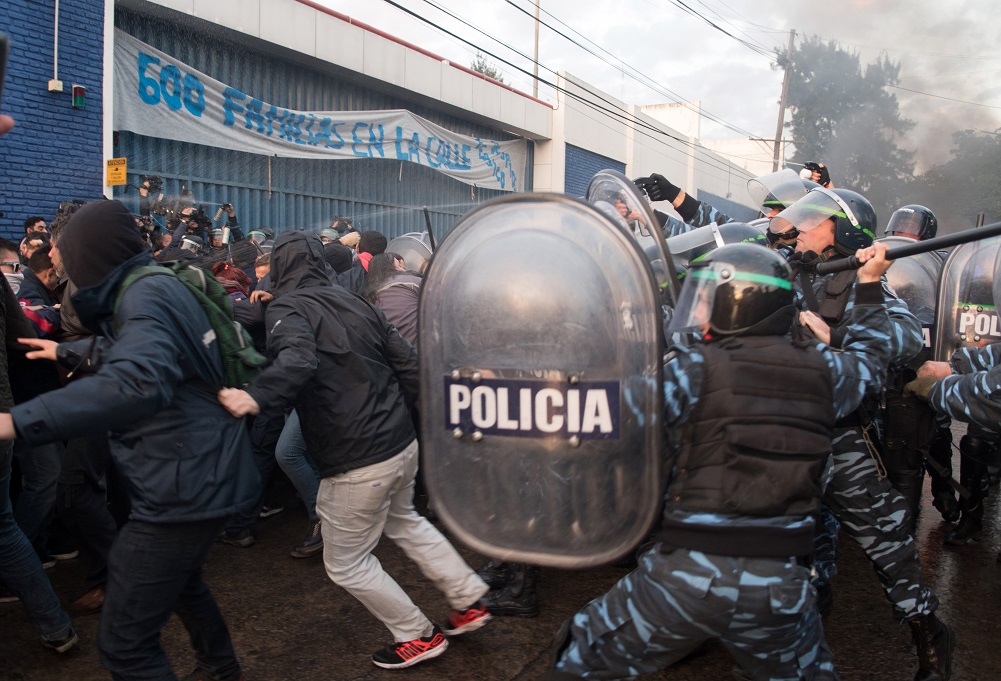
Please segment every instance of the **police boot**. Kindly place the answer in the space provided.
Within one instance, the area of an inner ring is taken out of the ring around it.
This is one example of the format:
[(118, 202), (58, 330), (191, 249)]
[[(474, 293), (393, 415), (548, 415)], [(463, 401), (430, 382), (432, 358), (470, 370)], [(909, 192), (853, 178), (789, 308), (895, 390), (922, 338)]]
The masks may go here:
[(521, 564), (511, 564), (512, 577), (508, 585), (499, 591), (492, 592), (483, 599), (490, 614), (497, 616), (510, 616), (533, 617), (538, 615), (538, 605), (536, 593), (536, 584), (539, 573), (538, 567)]
[(952, 631), (933, 614), (916, 617), (908, 621), (919, 659), (919, 668), (914, 681), (948, 681), (951, 675), (951, 665), (952, 651), (954, 647), (954, 636)]
[(982, 503), (978, 500), (973, 504), (964, 499), (960, 502), (961, 516), (960, 521), (946, 532), (944, 542), (949, 545), (959, 546), (971, 542), (979, 541), (982, 535), (982, 520), (984, 512)]
[(945, 543), (951, 545), (960, 545), (979, 539), (982, 532), (984, 485), (986, 478), (986, 466), (984, 459), (989, 442), (979, 436), (967, 434), (963, 436), (960, 445), (961, 457), (961, 483), (970, 493), (969, 497), (961, 500), (959, 505), (961, 514), (960, 521), (946, 532)]
[(945, 476), (951, 476), (952, 470), (952, 434), (950, 430), (940, 428), (936, 433), (930, 448), (929, 457), (943, 470), (944, 476), (930, 466), (928, 470), (931, 481), (931, 489), (933, 497), (933, 505), (940, 513), (946, 522), (953, 523), (959, 520), (960, 512), (956, 495)]
[(505, 562), (490, 560), (476, 571), (478, 576), (488, 585), (491, 590), (498, 590), (502, 589), (508, 585), (512, 578), (512, 565)]

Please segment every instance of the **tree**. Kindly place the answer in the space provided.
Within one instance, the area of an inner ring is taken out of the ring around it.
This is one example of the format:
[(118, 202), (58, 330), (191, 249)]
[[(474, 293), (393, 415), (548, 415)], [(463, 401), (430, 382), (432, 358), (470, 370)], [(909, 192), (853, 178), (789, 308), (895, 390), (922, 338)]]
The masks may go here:
[(478, 51), (474, 60), (469, 67), (474, 71), (497, 81), (501, 83), (505, 82), (502, 74), (495, 64), (487, 60), (485, 56)]
[(793, 52), (790, 60), (777, 51), (777, 66), (784, 67), (789, 63), (791, 69), (787, 104), (792, 113), (788, 127), (795, 142), (794, 162), (819, 161), (827, 165), (836, 186), (858, 191), (872, 202), (882, 223), (897, 206), (904, 186), (913, 177), (913, 154), (898, 147), (896, 141), (914, 125), (901, 117), (896, 97), (885, 88), (898, 82), (899, 66), (885, 57), (862, 68), (858, 53), (849, 53), (832, 41), (825, 44), (818, 36), (804, 40)]
[(998, 190), (1001, 185), (1001, 130), (992, 132), (966, 130), (953, 133), (952, 159), (946, 163), (933, 167), (921, 176), (909, 187), (907, 202), (925, 205), (934, 211), (939, 221), (939, 234), (948, 233), (972, 227), (975, 223), (979, 213), (983, 211), (987, 223), (1001, 220), (1001, 194)]

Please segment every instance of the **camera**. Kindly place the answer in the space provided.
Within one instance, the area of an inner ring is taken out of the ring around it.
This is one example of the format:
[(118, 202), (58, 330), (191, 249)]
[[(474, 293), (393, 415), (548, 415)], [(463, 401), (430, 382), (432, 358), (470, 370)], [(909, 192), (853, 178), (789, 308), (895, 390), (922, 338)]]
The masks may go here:
[(163, 179), (159, 176), (140, 175), (140, 184), (146, 183), (148, 186), (148, 192), (151, 194), (156, 194), (161, 192), (163, 188)]

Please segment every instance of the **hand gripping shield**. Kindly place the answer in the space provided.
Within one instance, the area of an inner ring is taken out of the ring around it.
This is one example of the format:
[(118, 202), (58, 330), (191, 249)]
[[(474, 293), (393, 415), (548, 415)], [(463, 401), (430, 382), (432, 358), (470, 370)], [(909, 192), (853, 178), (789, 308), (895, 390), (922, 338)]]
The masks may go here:
[(985, 240), (958, 245), (947, 258), (943, 267), (936, 313), (936, 330), (934, 342), (934, 360), (947, 362), (956, 350), (967, 347), (981, 347), (1001, 340), (1001, 326), (994, 302), (992, 289), (995, 271), (995, 262), (1001, 250), (1001, 237), (993, 237)]
[(649, 203), (633, 182), (624, 175), (615, 170), (601, 170), (592, 177), (586, 192), (586, 200), (608, 217), (625, 228), (636, 241), (649, 260), (666, 306), (673, 307), (680, 289), (678, 277), (659, 223)]
[(660, 508), (663, 457), (660, 299), (649, 263), (631, 235), (586, 204), (564, 196), (529, 194), (498, 198), (475, 209), (459, 221), (439, 247), (425, 277), (420, 306), (422, 465), (436, 512), (457, 538), (478, 552), (496, 559), (576, 569), (611, 562), (643, 541)]
[[(910, 312), (916, 316), (921, 323), (925, 349), (925, 353), (931, 353), (934, 347), (935, 325), (935, 311), (937, 302), (938, 286), (943, 266), (943, 259), (938, 252), (931, 251), (894, 260), (886, 275), (887, 282), (895, 292), (907, 305)], [(913, 240), (905, 237), (889, 236), (877, 240), (891, 248), (913, 244)]]

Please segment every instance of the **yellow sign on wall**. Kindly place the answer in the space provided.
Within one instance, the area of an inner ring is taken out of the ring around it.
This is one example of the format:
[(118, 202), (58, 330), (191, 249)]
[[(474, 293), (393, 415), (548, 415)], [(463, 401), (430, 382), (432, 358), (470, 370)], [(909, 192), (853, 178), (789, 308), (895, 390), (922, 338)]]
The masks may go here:
[(126, 185), (127, 160), (126, 157), (109, 159), (106, 162), (106, 186)]

